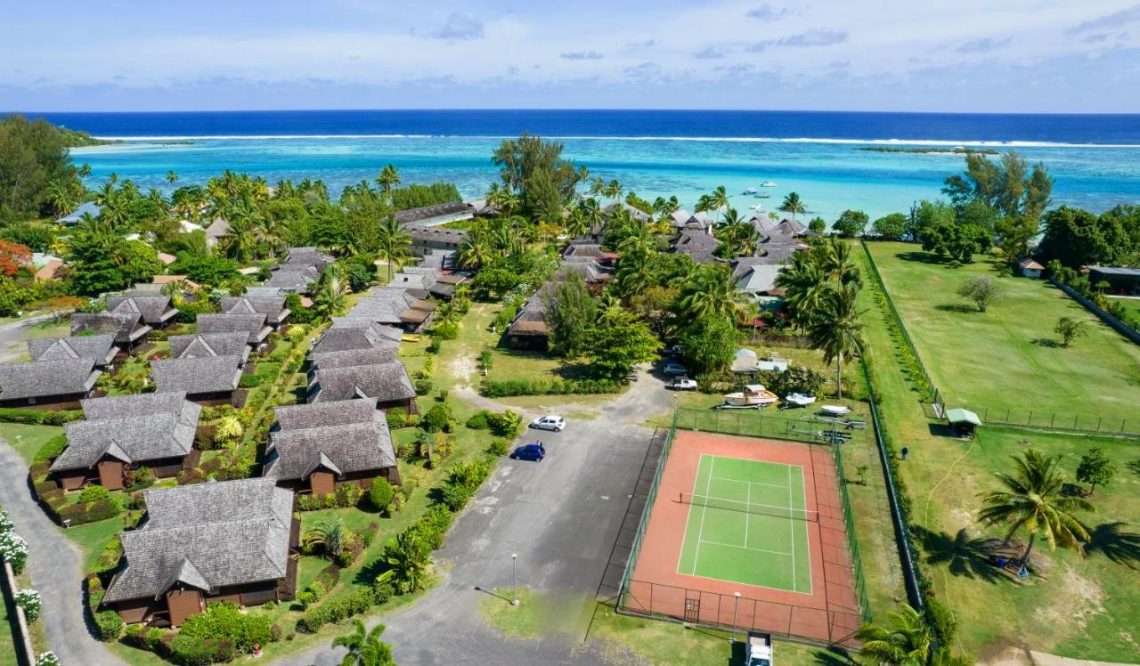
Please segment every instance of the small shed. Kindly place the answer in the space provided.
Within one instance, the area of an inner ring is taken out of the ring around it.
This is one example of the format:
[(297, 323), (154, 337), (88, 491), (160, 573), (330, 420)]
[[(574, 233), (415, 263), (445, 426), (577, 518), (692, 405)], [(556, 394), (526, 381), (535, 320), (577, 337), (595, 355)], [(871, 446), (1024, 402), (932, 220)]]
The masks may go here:
[(1040, 279), (1045, 267), (1031, 258), (1024, 258), (1018, 265), (1019, 271), (1023, 277), (1034, 279)]
[(950, 426), (956, 435), (960, 437), (973, 437), (975, 429), (983, 425), (981, 419), (972, 411), (962, 408), (954, 408), (946, 410), (946, 416)]

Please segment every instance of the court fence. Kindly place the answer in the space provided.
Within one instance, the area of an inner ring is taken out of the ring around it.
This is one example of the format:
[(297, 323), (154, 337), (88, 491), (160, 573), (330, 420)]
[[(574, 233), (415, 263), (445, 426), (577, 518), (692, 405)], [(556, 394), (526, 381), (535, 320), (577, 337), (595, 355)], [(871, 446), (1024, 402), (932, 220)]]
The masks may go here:
[(704, 409), (680, 407), (674, 411), (673, 428), (678, 429), (793, 441), (817, 444), (829, 444), (842, 440), (864, 441), (868, 434), (865, 423), (863, 428), (849, 428), (844, 425), (846, 421), (842, 419), (813, 416), (785, 416), (786, 412), (771, 413), (753, 409)]
[[(1140, 439), (1140, 419), (1131, 420), (1121, 417), (1106, 417), (1087, 414), (1064, 414), (1042, 410), (985, 407), (976, 412), (983, 424), (1006, 426), (1051, 432), (1091, 435), (1101, 435), (1131, 439)], [(942, 418), (937, 412), (926, 411), (929, 418)]]

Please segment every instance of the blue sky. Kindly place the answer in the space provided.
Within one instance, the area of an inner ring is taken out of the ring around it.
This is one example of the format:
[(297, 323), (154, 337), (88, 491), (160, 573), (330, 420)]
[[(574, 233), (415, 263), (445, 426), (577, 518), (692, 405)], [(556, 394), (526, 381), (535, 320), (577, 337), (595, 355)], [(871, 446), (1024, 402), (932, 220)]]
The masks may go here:
[(106, 0), (100, 3), (67, 1), (10, 4), (0, 27), (0, 109), (42, 111), (388, 108), (694, 108), (1032, 112), (1140, 112), (1140, 5), (1134, 0), (814, 0), (806, 2), (635, 0), (630, 1), (468, 0), (422, 3), (345, 0), (255, 2), (204, 0), (177, 3)]

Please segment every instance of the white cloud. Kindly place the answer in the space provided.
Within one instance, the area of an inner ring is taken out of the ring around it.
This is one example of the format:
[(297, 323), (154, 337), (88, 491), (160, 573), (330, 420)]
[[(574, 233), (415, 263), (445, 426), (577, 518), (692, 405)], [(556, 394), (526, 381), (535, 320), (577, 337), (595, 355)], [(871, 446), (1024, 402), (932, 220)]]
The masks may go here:
[(443, 25), (433, 34), (436, 38), (454, 40), (478, 39), (484, 37), (484, 28), (481, 22), (468, 15), (456, 12), (449, 15)]

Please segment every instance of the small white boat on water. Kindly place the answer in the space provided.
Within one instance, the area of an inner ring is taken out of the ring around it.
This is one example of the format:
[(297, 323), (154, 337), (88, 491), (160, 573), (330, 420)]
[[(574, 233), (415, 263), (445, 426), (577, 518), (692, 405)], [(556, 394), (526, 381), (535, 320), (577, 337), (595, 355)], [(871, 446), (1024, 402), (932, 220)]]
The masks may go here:
[(755, 384), (751, 384), (745, 386), (743, 391), (731, 393), (724, 395), (724, 406), (729, 407), (745, 407), (760, 408), (774, 403), (779, 400), (778, 396), (774, 393), (766, 389), (763, 385)]
[(820, 408), (820, 413), (825, 416), (834, 417), (840, 417), (845, 416), (851, 412), (850, 408), (842, 405), (822, 405)]
[(816, 402), (817, 398), (813, 395), (797, 393), (788, 394), (784, 399), (789, 406), (800, 407), (806, 407)]
[(758, 193), (758, 189), (751, 187), (745, 189), (742, 193), (744, 195), (754, 195)]
[(772, 197), (769, 193), (760, 193), (754, 196), (757, 198), (762, 199), (767, 199)]
[(769, 188), (773, 188), (777, 186), (775, 182), (768, 180), (764, 181), (759, 185), (762, 187)]
[(759, 213), (764, 211), (764, 206), (761, 204), (756, 204), (751, 207), (751, 209), (755, 212)]

